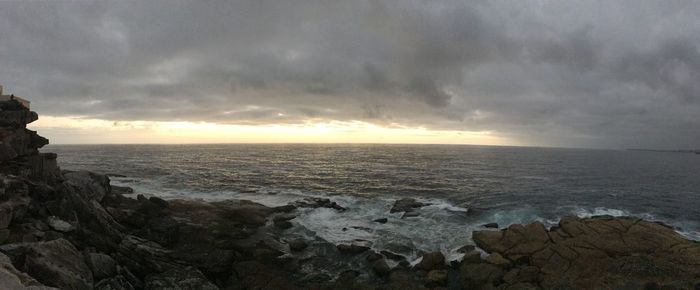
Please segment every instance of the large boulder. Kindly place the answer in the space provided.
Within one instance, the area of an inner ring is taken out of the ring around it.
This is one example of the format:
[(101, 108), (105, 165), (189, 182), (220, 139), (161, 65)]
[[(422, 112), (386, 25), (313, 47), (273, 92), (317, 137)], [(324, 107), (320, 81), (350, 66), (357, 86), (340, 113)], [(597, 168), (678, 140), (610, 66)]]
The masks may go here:
[(83, 256), (71, 243), (64, 239), (58, 239), (46, 242), (14, 244), (3, 245), (0, 250), (11, 255), (16, 266), (43, 284), (64, 289), (71, 289), (80, 290), (93, 288), (93, 278), (92, 273), (84, 260)]
[(87, 171), (70, 171), (64, 173), (65, 182), (71, 186), (86, 200), (94, 200), (101, 202), (105, 195), (111, 191), (109, 176)]
[(138, 276), (143, 277), (153, 273), (159, 273), (174, 269), (183, 267), (183, 263), (171, 257), (171, 251), (156, 243), (131, 235), (127, 235), (121, 242), (115, 259), (122, 265), (128, 268)]

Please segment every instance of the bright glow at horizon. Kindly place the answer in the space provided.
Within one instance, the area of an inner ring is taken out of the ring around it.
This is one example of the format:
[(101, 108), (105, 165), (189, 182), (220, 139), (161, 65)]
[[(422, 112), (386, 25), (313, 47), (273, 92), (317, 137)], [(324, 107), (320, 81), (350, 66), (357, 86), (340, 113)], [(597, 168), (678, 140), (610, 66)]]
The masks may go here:
[(420, 127), (405, 127), (399, 126), (385, 127), (361, 121), (319, 121), (309, 120), (301, 124), (239, 125), (198, 122), (121, 121), (114, 121), (76, 117), (63, 117), (41, 116), (39, 120), (29, 126), (51, 140), (51, 144), (83, 144), (148, 143), (188, 144), (199, 143), (394, 143), (417, 144), (464, 144), (487, 145), (514, 145), (514, 141), (497, 135), (492, 132), (480, 132), (441, 130), (430, 130)]

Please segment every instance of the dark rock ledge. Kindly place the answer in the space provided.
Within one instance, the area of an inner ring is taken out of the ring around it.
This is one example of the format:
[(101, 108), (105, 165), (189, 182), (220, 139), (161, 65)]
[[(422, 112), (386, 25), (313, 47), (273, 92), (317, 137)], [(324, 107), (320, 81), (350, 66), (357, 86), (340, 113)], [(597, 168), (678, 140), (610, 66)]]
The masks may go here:
[[(108, 176), (84, 171), (74, 172), (59, 171), (54, 154), (40, 154), (37, 149), (49, 142), (24, 127), (37, 117), (21, 102), (10, 100), (0, 102), (0, 258), (0, 289), (271, 289), (590, 289), (700, 289), (700, 244), (685, 239), (670, 228), (660, 224), (629, 217), (562, 218), (559, 226), (547, 230), (542, 224), (512, 225), (502, 230), (485, 230), (472, 233), (475, 243), (489, 255), (483, 255), (468, 245), (459, 250), (465, 254), (461, 261), (449, 261), (439, 252), (428, 253), (413, 267), (400, 255), (390, 251), (374, 252), (368, 241), (356, 241), (349, 245), (332, 245), (319, 239), (308, 240), (285, 236), (289, 226), (295, 227), (296, 207), (330, 207), (341, 213), (345, 208), (324, 199), (303, 200), (283, 207), (271, 208), (250, 201), (234, 200), (210, 203), (190, 200), (165, 200), (140, 196), (134, 200), (123, 195), (132, 191), (111, 186)], [(403, 200), (393, 211), (412, 212), (423, 205), (412, 200)]]

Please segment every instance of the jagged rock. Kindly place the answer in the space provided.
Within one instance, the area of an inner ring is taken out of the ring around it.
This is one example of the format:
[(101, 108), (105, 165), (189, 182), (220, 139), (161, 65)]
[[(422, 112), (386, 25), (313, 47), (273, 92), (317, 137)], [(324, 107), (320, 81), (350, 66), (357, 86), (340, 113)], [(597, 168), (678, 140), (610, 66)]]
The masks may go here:
[(472, 251), (465, 253), (462, 258), (462, 264), (469, 263), (479, 263), (483, 260), (481, 258), (481, 253), (475, 250), (472, 250)]
[(383, 224), (388, 222), (388, 219), (386, 218), (381, 218), (373, 220), (375, 222)]
[(154, 242), (143, 239), (132, 235), (128, 235), (121, 242), (115, 259), (122, 265), (126, 266), (138, 276), (144, 277), (149, 274), (154, 273), (158, 273), (173, 269), (182, 267), (182, 263), (170, 257), (171, 251)]
[(345, 211), (346, 209), (335, 202), (331, 202), (330, 199), (326, 198), (309, 197), (302, 200), (297, 201), (291, 204), (295, 207), (308, 208), (317, 208), (322, 207), (335, 209), (339, 211)]
[(49, 287), (42, 284), (30, 276), (16, 269), (12, 263), (9, 257), (1, 253), (0, 254), (0, 289), (7, 290), (58, 290), (58, 288)]
[(90, 253), (86, 255), (86, 260), (87, 264), (90, 268), (93, 274), (94, 280), (97, 281), (107, 278), (115, 276), (117, 272), (117, 266), (116, 262), (113, 258), (108, 255), (100, 253)]
[(274, 222), (275, 227), (282, 229), (288, 229), (294, 226), (293, 225), (291, 222), (287, 221), (278, 221)]
[(63, 239), (58, 239), (53, 241), (33, 243), (13, 244), (3, 245), (0, 249), (6, 253), (10, 253), (14, 261), (19, 264), (18, 267), (45, 285), (56, 287), (63, 289), (92, 289), (93, 285), (93, 276), (82, 255), (71, 243)]
[(128, 279), (123, 276), (119, 275), (111, 278), (104, 279), (95, 284), (95, 290), (133, 290), (135, 289), (128, 280)]
[(410, 212), (414, 210), (415, 208), (419, 208), (428, 205), (417, 201), (413, 198), (404, 198), (397, 200), (393, 206), (390, 211), (391, 213), (400, 212)]
[(444, 268), (445, 264), (445, 259), (444, 255), (440, 252), (430, 252), (432, 253), (427, 253), (422, 256), (422, 260), (416, 265), (416, 269), (419, 269), (427, 271), (435, 270)]
[(162, 273), (152, 274), (146, 277), (145, 284), (146, 289), (159, 290), (218, 290), (218, 287), (207, 280), (205, 276), (198, 270), (192, 267), (172, 269)]
[(336, 246), (339, 251), (344, 254), (357, 254), (361, 253), (370, 249), (371, 245), (372, 244), (367, 241), (354, 241), (353, 243), (349, 244), (340, 244)]
[(80, 195), (87, 200), (95, 200), (99, 202), (103, 199), (106, 194), (111, 191), (110, 181), (107, 176), (87, 171), (75, 171), (71, 172), (66, 172), (62, 175), (66, 178), (66, 183), (73, 186)]

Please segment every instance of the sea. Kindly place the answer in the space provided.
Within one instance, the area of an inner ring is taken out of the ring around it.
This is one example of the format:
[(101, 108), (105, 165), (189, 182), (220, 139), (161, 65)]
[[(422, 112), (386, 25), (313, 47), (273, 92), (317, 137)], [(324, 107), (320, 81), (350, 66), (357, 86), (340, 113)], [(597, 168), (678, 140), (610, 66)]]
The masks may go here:
[[(301, 209), (295, 222), (297, 234), (311, 235), (332, 243), (341, 243), (362, 240), (370, 241), (376, 250), (396, 248), (397, 244), (408, 246), (419, 252), (439, 250), (454, 256), (458, 248), (472, 243), (471, 233), (487, 223), (497, 223), (502, 227), (515, 223), (543, 222), (546, 226), (555, 226), (561, 216), (572, 215), (583, 217), (599, 215), (633, 216), (667, 223), (689, 239), (700, 240), (700, 154), (644, 151), (448, 145), (300, 144), (213, 144), (209, 145), (49, 145), (41, 151), (58, 153), (59, 164), (63, 170), (89, 170), (112, 175), (112, 184), (132, 187), (136, 193), (168, 199), (184, 198), (209, 200), (248, 199), (270, 206), (278, 206), (309, 197), (326, 197), (348, 209), (342, 212), (327, 208)], [(394, 202), (407, 196), (429, 204), (418, 210), (420, 217), (401, 219), (401, 213), (388, 213)], [(388, 218), (388, 222), (383, 224), (372, 221), (381, 218)]]

